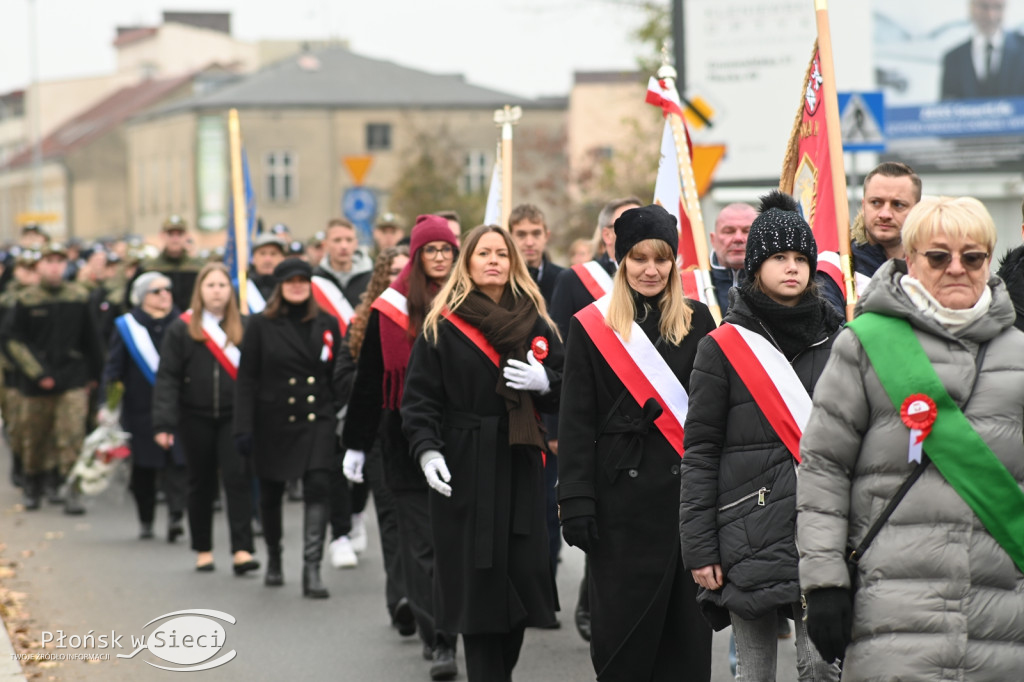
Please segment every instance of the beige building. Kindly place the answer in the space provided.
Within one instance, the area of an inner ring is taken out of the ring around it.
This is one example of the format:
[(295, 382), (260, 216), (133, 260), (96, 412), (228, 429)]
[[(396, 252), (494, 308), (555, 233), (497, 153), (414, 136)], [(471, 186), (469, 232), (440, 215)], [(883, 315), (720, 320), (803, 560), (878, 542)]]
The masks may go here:
[[(554, 187), (544, 180), (565, 175), (564, 146), (565, 100), (531, 101), (466, 83), (461, 76), (432, 74), (357, 55), (340, 46), (291, 57), (215, 91), (174, 104), (135, 119), (127, 130), (130, 220), (135, 233), (154, 234), (168, 213), (180, 213), (200, 228), (198, 238), (206, 247), (222, 242), (228, 217), (227, 110), (237, 108), (259, 216), (267, 226), (284, 222), (299, 239), (322, 229), (330, 218), (344, 215), (342, 204), (346, 191), (358, 184), (346, 168), (345, 158), (369, 157), (369, 169), (361, 183), (378, 196), (378, 213), (388, 210), (388, 194), (423, 135), (448, 142), (463, 161), (461, 176), (451, 180), (468, 191), (485, 190), (490, 178), (499, 132), (493, 122), (494, 111), (506, 104), (523, 106), (524, 115), (514, 134), (524, 145), (515, 156), (516, 201), (545, 201), (549, 188), (564, 196), (564, 187)], [(467, 225), (476, 224), (482, 216), (463, 216)], [(423, 212), (444, 208), (424, 205)]]

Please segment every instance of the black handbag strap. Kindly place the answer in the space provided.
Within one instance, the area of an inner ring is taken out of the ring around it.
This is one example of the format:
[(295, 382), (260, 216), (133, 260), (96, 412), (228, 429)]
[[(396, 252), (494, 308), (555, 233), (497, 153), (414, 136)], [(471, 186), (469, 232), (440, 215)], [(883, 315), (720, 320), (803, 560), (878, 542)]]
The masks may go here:
[[(924, 454), (921, 461), (904, 482), (879, 517), (872, 525), (859, 545), (851, 552), (847, 558), (850, 563), (857, 564), (872, 542), (895, 509), (914, 483), (921, 475), (930, 463), (928, 456)], [(981, 370), (981, 366), (988, 347), (988, 342), (980, 344), (975, 358), (976, 372), (968, 399), (973, 396)]]
[(859, 561), (881, 529), (905, 495), (931, 462), (925, 454), (921, 460), (904, 482), (881, 514), (872, 525), (859, 545), (849, 553), (847, 560), (855, 564)]

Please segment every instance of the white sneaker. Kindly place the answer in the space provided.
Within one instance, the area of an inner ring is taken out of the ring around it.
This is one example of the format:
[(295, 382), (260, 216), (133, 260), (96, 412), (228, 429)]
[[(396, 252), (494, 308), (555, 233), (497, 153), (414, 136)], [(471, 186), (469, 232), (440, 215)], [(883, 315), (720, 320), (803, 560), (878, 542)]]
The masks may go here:
[(355, 568), (358, 564), (358, 559), (348, 536), (342, 536), (331, 542), (329, 546), (330, 559), (332, 566), (338, 569), (349, 568)]
[(367, 549), (368, 537), (366, 530), (363, 513), (352, 514), (352, 528), (348, 536), (351, 542), (352, 549), (358, 554), (362, 553)]

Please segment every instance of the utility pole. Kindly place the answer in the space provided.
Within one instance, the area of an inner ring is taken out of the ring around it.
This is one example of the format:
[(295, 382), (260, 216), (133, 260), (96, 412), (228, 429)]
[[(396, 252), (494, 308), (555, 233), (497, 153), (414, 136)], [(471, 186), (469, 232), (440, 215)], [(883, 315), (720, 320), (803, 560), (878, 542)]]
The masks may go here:
[(28, 0), (29, 40), (30, 87), (29, 92), (33, 94), (31, 102), (26, 102), (27, 108), (31, 107), (31, 136), (33, 148), (32, 157), (32, 206), (34, 211), (39, 212), (43, 210), (41, 179), (42, 151), (41, 108), (40, 88), (38, 74), (37, 40), (36, 17), (36, 0)]

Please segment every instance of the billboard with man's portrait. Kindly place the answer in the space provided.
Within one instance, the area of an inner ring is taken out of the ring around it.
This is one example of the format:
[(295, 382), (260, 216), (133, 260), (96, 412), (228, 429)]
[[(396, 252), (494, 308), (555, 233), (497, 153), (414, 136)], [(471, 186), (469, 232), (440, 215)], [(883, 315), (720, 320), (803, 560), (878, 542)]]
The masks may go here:
[(1024, 156), (1024, 0), (902, 0), (897, 3), (874, 3), (874, 50), (876, 83), (886, 97), (886, 121), (890, 155), (909, 162), (918, 170), (990, 170), (1018, 168)]

